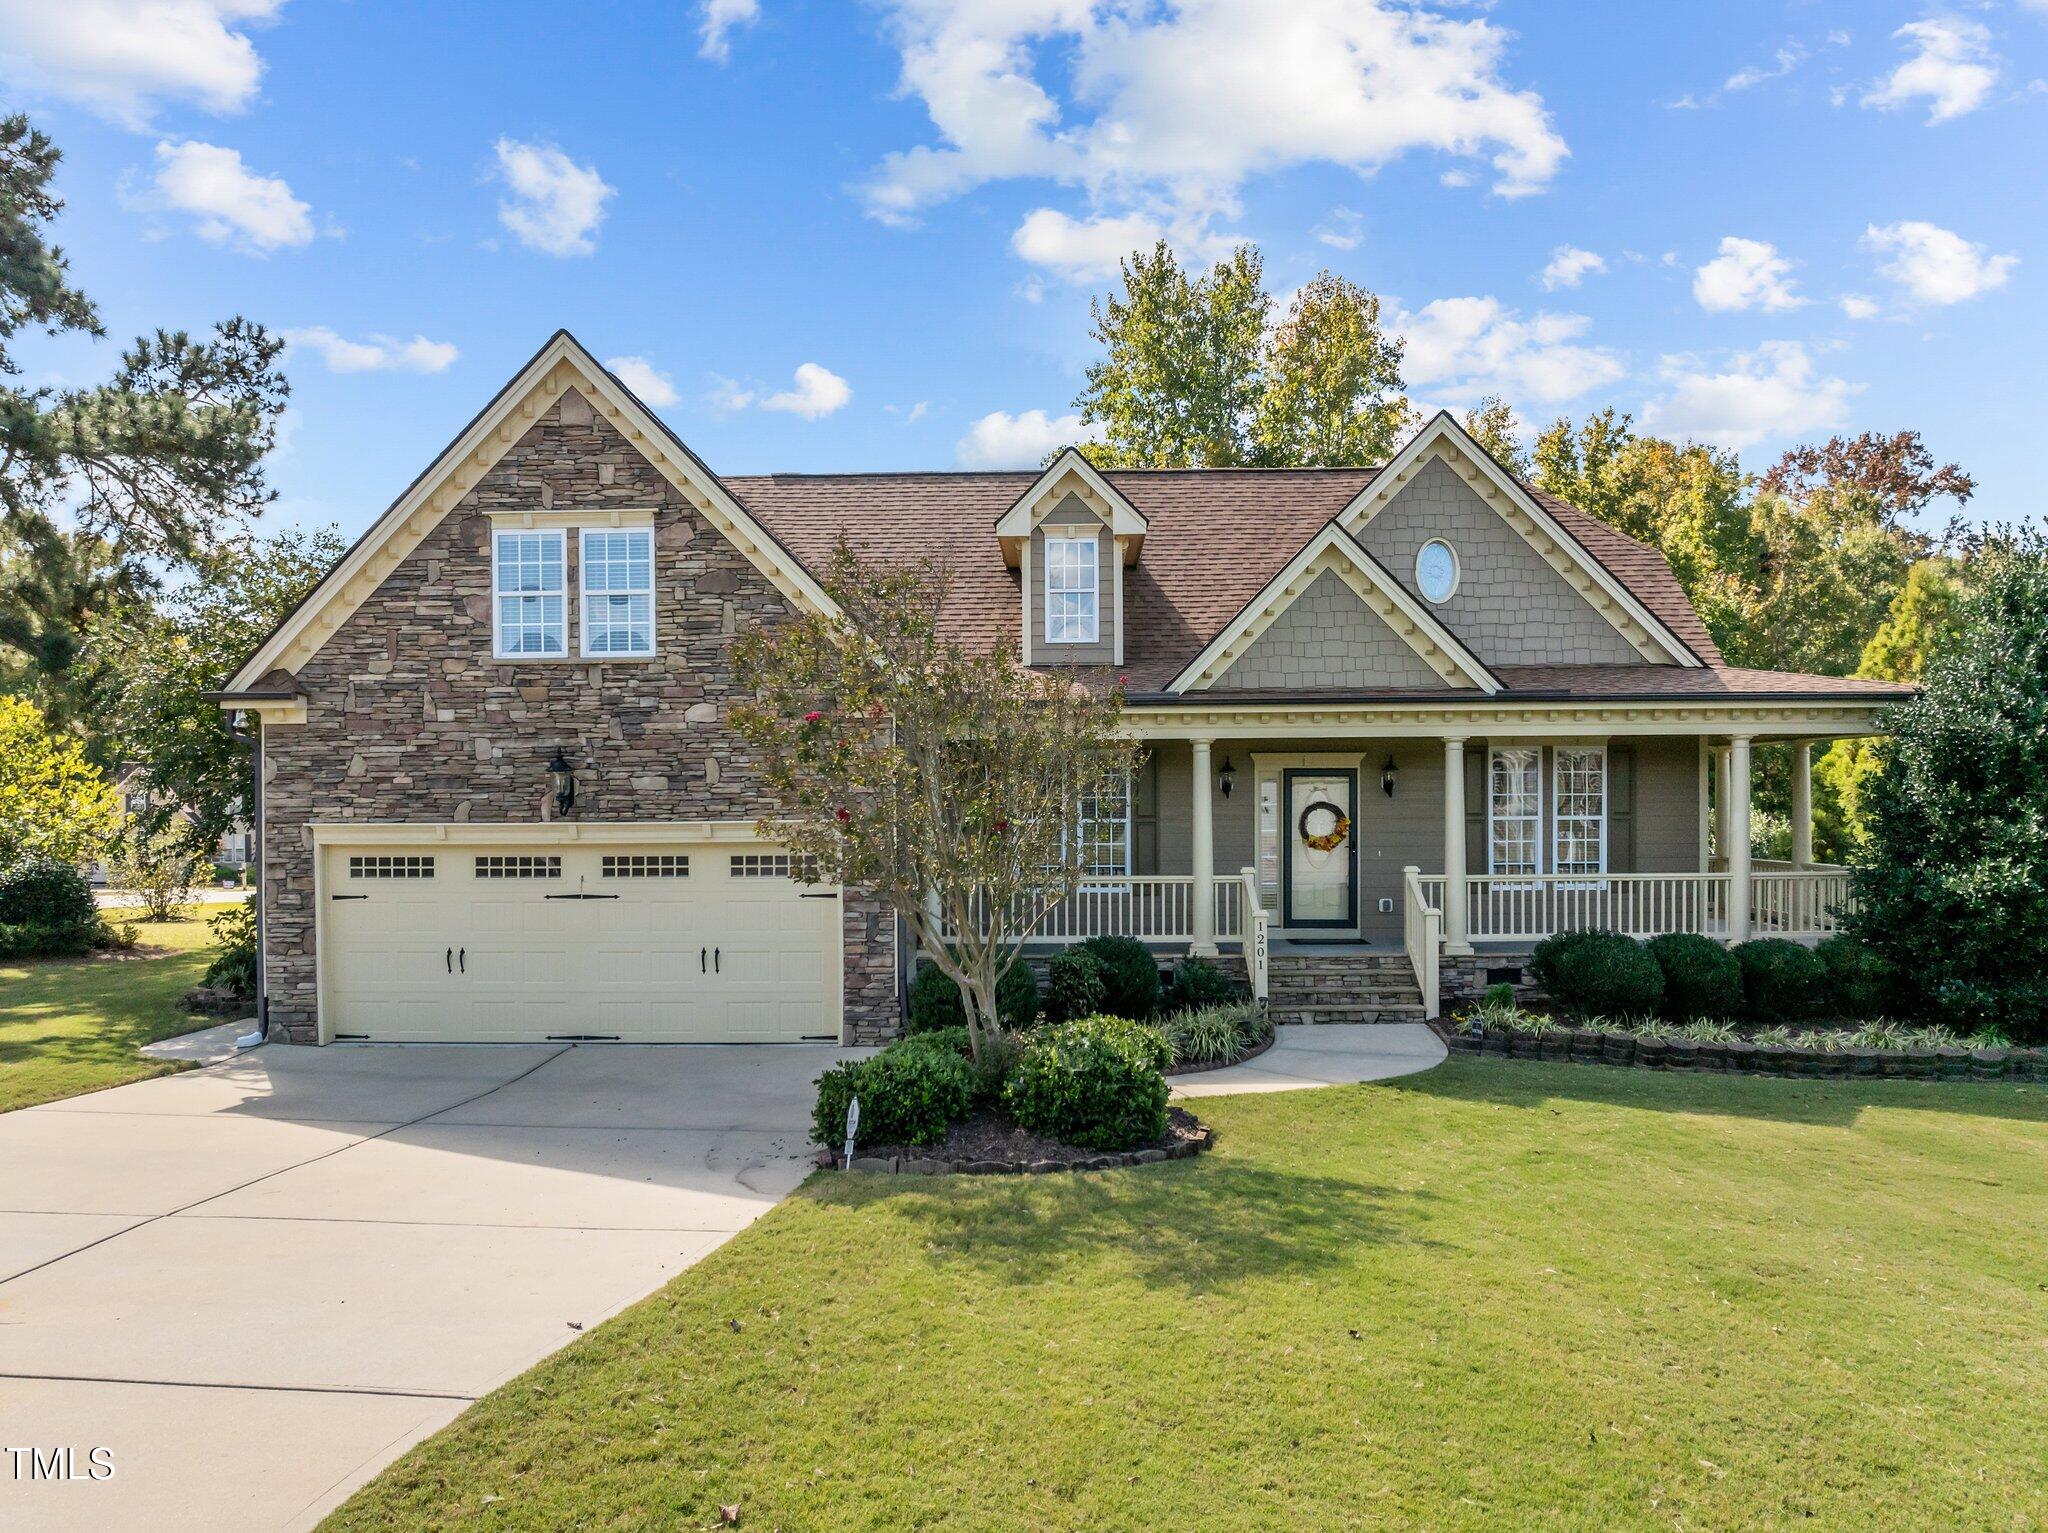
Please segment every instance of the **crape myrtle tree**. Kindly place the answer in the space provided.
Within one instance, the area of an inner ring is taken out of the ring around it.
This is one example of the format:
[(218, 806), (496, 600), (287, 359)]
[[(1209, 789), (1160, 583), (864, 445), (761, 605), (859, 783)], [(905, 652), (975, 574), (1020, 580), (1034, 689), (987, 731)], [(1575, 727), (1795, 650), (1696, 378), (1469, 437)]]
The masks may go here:
[(1087, 850), (1075, 833), (1079, 803), (1121, 799), (1137, 753), (1118, 733), (1122, 688), (1107, 677), (1048, 676), (1025, 668), (1007, 641), (988, 652), (968, 651), (945, 633), (948, 573), (930, 560), (890, 567), (866, 561), (842, 542), (823, 583), (839, 615), (806, 615), (743, 635), (735, 647), (736, 671), (750, 699), (731, 708), (731, 724), (760, 755), (764, 787), (782, 808), (756, 828), (814, 866), (808, 877), (880, 897), (907, 925), (921, 954), (959, 985), (977, 1059), (998, 1027), (997, 987), (1033, 933), (1083, 882)]
[(1862, 790), (1868, 837), (1853, 875), (1858, 907), (1850, 917), (1853, 932), (1893, 961), (1923, 1006), (1962, 1024), (1998, 1023), (2025, 1040), (2048, 1039), (2048, 538), (2032, 530), (1993, 534), (1970, 562), (1970, 585), (1961, 600), (1958, 623), (1925, 665), (1920, 695), (1893, 711), (1890, 737), (1878, 743), (1879, 773)]

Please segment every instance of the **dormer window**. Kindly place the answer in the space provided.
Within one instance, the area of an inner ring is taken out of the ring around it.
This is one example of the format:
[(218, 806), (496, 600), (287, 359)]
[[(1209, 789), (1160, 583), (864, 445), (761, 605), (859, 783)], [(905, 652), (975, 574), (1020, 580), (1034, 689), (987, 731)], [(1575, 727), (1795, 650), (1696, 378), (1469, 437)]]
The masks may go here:
[(1099, 541), (1096, 536), (1068, 536), (1048, 532), (1045, 541), (1045, 589), (1046, 643), (1051, 644), (1093, 644), (1099, 641), (1100, 623)]

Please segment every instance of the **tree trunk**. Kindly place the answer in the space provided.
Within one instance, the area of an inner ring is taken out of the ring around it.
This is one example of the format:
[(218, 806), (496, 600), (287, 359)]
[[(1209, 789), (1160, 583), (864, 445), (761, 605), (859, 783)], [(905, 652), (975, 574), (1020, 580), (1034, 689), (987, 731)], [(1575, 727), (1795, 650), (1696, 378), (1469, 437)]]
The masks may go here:
[(972, 1057), (978, 1063), (983, 1059), (986, 1040), (1000, 1025), (995, 1000), (995, 984), (984, 975), (976, 975), (963, 990)]

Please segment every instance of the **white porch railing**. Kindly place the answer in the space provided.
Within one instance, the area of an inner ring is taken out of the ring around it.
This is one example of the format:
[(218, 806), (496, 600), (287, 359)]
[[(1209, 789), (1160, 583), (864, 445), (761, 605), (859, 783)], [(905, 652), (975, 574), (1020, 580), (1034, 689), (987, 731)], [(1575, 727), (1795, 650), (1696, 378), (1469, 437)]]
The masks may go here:
[[(1730, 874), (1725, 872), (1576, 875), (1469, 875), (1465, 881), (1468, 932), (1473, 942), (1533, 942), (1560, 931), (1601, 927), (1644, 938), (1671, 932), (1692, 932), (1724, 939), (1729, 935)], [(1805, 869), (1753, 872), (1750, 879), (1750, 934), (1800, 938), (1823, 937), (1837, 932), (1851, 900), (1848, 870), (1830, 865)], [(1409, 897), (1441, 912), (1447, 883), (1442, 875), (1417, 876)]]
[(1439, 969), (1442, 941), (1441, 891), (1434, 906), (1425, 895), (1418, 868), (1410, 866), (1404, 869), (1404, 948), (1415, 976), (1424, 1003), (1426, 1018), (1439, 1016)]
[[(1094, 878), (1080, 891), (1053, 909), (1033, 933), (1032, 941), (1070, 943), (1101, 935), (1125, 935), (1149, 942), (1189, 944), (1194, 940), (1194, 878), (1190, 876), (1146, 876)], [(1245, 882), (1238, 876), (1212, 877), (1216, 940), (1237, 942), (1243, 939), (1247, 895)]]

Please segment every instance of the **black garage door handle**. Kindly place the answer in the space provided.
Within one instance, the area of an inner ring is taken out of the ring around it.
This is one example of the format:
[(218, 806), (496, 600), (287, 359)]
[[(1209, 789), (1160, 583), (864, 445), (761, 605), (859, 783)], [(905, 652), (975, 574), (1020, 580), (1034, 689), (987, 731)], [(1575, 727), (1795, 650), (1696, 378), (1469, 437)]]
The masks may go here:
[(453, 951), (451, 947), (445, 956), (445, 959), (449, 973), (453, 974)]
[(466, 947), (458, 949), (458, 964), (462, 973), (466, 974)]

